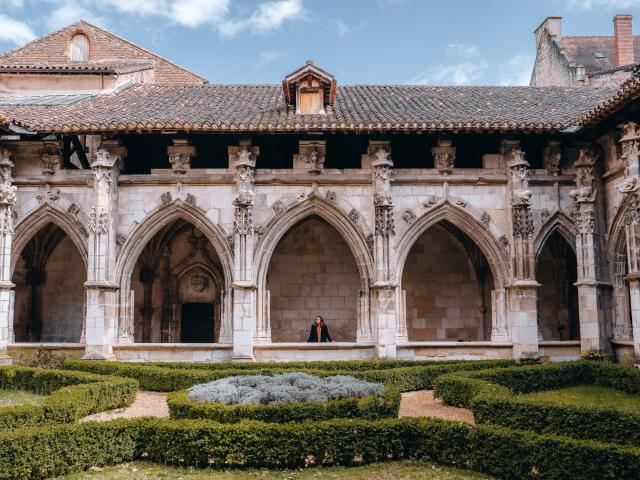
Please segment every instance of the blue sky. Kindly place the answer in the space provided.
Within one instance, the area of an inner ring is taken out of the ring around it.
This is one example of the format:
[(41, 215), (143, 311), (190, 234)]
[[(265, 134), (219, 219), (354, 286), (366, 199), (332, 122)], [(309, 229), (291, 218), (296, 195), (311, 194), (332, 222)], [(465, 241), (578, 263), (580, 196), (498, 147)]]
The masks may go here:
[(412, 83), (435, 84), (527, 84), (535, 52), (533, 30), (547, 15), (563, 16), (562, 30), (564, 35), (612, 35), (614, 13), (634, 13), (634, 32), (640, 35), (640, 0), (274, 0), (0, 0), (0, 50), (7, 50), (81, 18), (88, 20), (197, 72), (215, 83), (276, 83), (308, 58), (335, 75), (340, 84), (375, 83), (400, 84)]

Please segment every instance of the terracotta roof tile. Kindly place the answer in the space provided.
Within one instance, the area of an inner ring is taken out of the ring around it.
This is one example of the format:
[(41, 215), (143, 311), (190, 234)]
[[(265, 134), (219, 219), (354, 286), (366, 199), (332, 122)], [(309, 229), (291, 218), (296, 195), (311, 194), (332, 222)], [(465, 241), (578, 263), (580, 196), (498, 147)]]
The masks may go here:
[(634, 99), (640, 97), (640, 68), (636, 68), (633, 75), (620, 86), (609, 98), (588, 110), (576, 123), (580, 125), (593, 125), (610, 114), (616, 111)]
[(0, 63), (0, 73), (93, 73), (116, 74), (130, 73), (153, 68), (155, 64), (154, 60), (124, 59), (109, 59), (105, 60), (82, 62), (4, 62)]
[(145, 130), (245, 131), (376, 130), (560, 130), (615, 93), (615, 89), (584, 87), (575, 88), (557, 87), (451, 87), (372, 85), (338, 86), (335, 104), (327, 106), (326, 115), (301, 115), (285, 103), (281, 87), (277, 85), (204, 85), (140, 84), (118, 93), (98, 96), (79, 105), (49, 106), (0, 105), (0, 113), (16, 124), (34, 131), (54, 132), (129, 131)]

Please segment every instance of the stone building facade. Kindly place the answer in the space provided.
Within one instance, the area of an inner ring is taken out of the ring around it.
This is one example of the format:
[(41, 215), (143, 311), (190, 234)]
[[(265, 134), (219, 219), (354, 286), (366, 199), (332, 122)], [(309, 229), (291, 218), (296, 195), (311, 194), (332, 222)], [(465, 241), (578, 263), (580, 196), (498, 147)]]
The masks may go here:
[[(640, 179), (640, 131), (633, 121), (640, 82), (635, 75), (620, 88), (341, 86), (332, 75), (309, 62), (276, 85), (213, 85), (158, 82), (157, 64), (138, 58), (103, 59), (92, 46), (103, 34), (82, 24), (71, 29), (87, 41), (60, 43), (75, 60), (44, 64), (30, 56), (38, 41), (0, 58), (0, 75), (11, 75), (0, 94), (0, 356), (7, 362), (44, 352), (109, 360), (285, 360), (383, 358), (577, 358), (581, 352), (595, 352), (629, 361), (640, 354), (640, 276), (636, 224), (640, 224), (636, 194)], [(316, 314), (326, 318), (334, 343), (305, 343)]]
[(637, 62), (640, 58), (640, 37), (632, 35), (632, 15), (616, 15), (613, 19), (613, 36), (562, 36), (561, 17), (548, 17), (535, 29), (536, 56), (530, 82), (530, 86), (619, 86), (630, 77)]

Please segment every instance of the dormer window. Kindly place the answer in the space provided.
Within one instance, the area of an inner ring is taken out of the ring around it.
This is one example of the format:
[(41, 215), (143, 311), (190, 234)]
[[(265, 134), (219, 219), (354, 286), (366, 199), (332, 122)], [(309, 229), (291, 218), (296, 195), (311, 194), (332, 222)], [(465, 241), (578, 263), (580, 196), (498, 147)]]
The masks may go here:
[(87, 62), (89, 59), (89, 41), (86, 35), (82, 34), (76, 34), (71, 40), (69, 49), (70, 59), (71, 61), (82, 62)]
[(283, 82), (283, 90), (286, 103), (295, 106), (296, 113), (301, 114), (326, 114), (326, 110), (327, 106), (332, 105), (335, 99), (336, 89), (336, 81), (333, 76), (321, 69), (313, 65), (312, 61), (308, 60), (305, 66), (297, 70), (286, 77)]

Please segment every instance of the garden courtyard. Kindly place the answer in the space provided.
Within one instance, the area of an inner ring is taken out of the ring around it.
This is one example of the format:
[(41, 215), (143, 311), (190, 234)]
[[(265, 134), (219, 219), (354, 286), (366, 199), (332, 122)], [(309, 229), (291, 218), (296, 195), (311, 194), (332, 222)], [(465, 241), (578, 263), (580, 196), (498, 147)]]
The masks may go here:
[(55, 368), (16, 366), (0, 367), (0, 479), (221, 479), (447, 479), (640, 479), (640, 370), (595, 360), (553, 363), (519, 363), (509, 360), (463, 361), (349, 361), (290, 363), (136, 363), (66, 360)]

